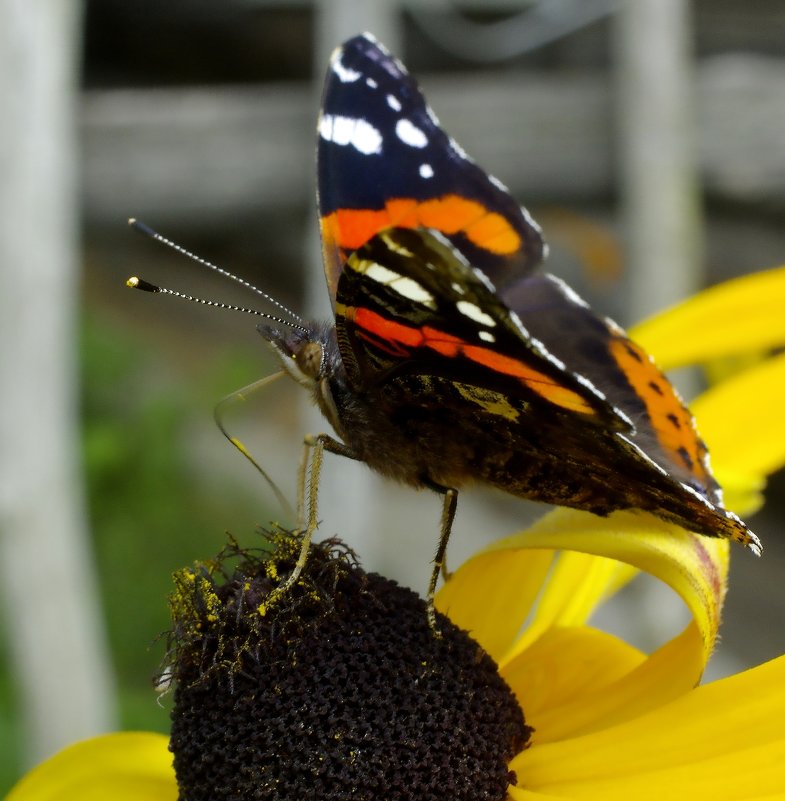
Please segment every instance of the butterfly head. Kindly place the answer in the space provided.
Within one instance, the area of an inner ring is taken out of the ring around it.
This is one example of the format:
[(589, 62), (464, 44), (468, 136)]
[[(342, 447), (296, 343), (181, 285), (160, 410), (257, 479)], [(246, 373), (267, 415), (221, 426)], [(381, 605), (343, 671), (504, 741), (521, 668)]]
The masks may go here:
[(334, 327), (327, 324), (313, 323), (307, 325), (284, 329), (273, 325), (263, 324), (258, 326), (258, 330), (269, 343), (279, 359), (284, 370), (298, 383), (307, 389), (314, 390), (322, 380), (331, 376), (336, 370), (337, 362), (340, 358), (335, 341)]
[(259, 326), (258, 330), (270, 344), (280, 361), (285, 372), (311, 393), (313, 399), (324, 415), (339, 435), (343, 436), (343, 429), (335, 398), (335, 392), (340, 392), (345, 383), (345, 374), (336, 338), (335, 326), (325, 323), (309, 323), (302, 326), (297, 325), (287, 330), (265, 324)]

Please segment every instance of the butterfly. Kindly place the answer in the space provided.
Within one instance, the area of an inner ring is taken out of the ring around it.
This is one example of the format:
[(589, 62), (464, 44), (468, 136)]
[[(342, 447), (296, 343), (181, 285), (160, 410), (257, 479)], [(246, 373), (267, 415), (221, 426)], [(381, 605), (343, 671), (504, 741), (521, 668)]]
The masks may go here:
[(598, 315), (560, 279), (536, 270), (548, 252), (538, 225), (496, 178), (484, 172), (444, 130), (405, 67), (368, 33), (348, 40), (331, 55), (318, 125), (318, 206), (326, 280), (335, 321), (298, 326), (260, 325), (287, 372), (308, 389), (337, 436), (322, 434), (312, 439), (309, 536), (315, 527), (318, 480), (324, 450), (362, 461), (380, 474), (416, 488), (430, 488), (443, 496), (441, 535), (428, 594), (433, 596), (461, 488), (472, 483), (490, 485), (517, 496), (606, 515), (619, 509), (639, 509), (702, 535), (731, 538), (759, 553), (760, 541), (735, 514), (727, 511), (693, 418), (668, 379), (618, 325)]

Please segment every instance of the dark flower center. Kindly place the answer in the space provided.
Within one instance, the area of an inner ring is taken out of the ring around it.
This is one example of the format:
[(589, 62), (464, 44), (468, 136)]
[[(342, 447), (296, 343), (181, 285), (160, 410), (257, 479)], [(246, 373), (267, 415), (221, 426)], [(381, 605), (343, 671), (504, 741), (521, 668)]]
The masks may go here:
[(210, 565), (178, 572), (172, 604), (174, 623), (170, 656), (175, 687), (171, 746), (182, 801), (237, 799), (390, 801), (440, 799), (503, 799), (513, 778), (507, 766), (510, 758), (526, 745), (530, 732), (514, 696), (498, 674), (495, 663), (468, 635), (439, 614), (440, 638), (428, 626), (425, 604), (416, 594), (379, 575), (363, 573), (345, 547), (333, 541), (313, 546), (303, 576), (285, 597), (266, 610), (263, 601), (292, 567), (300, 542), (281, 531), (272, 533), (273, 552), (252, 554), (231, 548)]

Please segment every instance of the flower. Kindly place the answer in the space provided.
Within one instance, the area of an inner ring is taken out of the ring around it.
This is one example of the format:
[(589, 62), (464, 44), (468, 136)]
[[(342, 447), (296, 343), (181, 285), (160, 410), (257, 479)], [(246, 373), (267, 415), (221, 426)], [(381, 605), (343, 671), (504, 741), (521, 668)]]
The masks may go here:
[[(526, 531), (494, 544), (465, 563), (440, 592), (436, 605), (457, 626), (469, 632), (495, 662), (533, 734), (528, 741), (521, 726), (507, 741), (519, 744), (509, 763), (511, 784), (507, 792), (514, 801), (561, 798), (594, 800), (683, 798), (734, 801), (785, 798), (785, 657), (705, 686), (697, 686), (716, 639), (726, 585), (729, 555), (728, 542), (694, 535), (644, 515), (624, 511), (605, 519), (559, 508)], [(785, 354), (763, 360), (712, 387), (692, 405), (731, 509), (746, 515), (760, 505), (764, 476), (785, 462)], [(779, 299), (785, 296), (785, 268), (744, 278), (710, 290), (640, 328), (635, 335), (667, 367), (752, 351), (764, 353), (785, 342), (785, 320)], [(178, 797), (166, 737), (126, 732), (73, 745), (31, 772), (10, 794), (8, 801), (105, 798), (172, 799)], [(684, 630), (649, 655), (589, 624), (591, 613), (641, 569), (659, 578), (681, 597), (692, 615)], [(458, 753), (465, 738), (464, 724), (449, 724)], [(440, 773), (436, 768), (434, 797), (454, 795), (451, 787), (439, 785)], [(206, 665), (237, 662), (210, 654)], [(727, 326), (726, 321), (743, 314), (744, 327)], [(206, 602), (201, 612), (208, 617), (216, 610)], [(397, 647), (402, 663), (412, 655)], [(377, 798), (393, 797), (381, 786)], [(347, 786), (343, 798), (355, 797)]]
[[(176, 573), (172, 608), (174, 624), (168, 672), (175, 684), (170, 744), (181, 797), (193, 801), (250, 798), (298, 799), (309, 796), (325, 801), (355, 799), (434, 797), (435, 787), (448, 788), (453, 798), (466, 800), (503, 798), (509, 781), (508, 761), (526, 744), (530, 733), (520, 708), (492, 661), (467, 634), (441, 616), (438, 637), (430, 627), (425, 603), (413, 592), (377, 574), (364, 573), (347, 547), (334, 540), (312, 545), (302, 573), (281, 602), (268, 602), (297, 561), (302, 542), (293, 534), (276, 528), (266, 536), (273, 549), (255, 553), (228, 547), (215, 561)], [(455, 748), (454, 732), (462, 732), (461, 748)]]

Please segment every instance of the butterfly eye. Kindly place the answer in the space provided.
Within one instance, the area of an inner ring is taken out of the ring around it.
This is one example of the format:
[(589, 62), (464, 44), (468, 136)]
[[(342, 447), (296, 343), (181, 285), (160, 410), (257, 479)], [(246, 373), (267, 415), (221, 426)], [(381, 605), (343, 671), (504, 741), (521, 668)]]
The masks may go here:
[(322, 373), (323, 355), (323, 346), (319, 342), (311, 341), (306, 343), (294, 354), (294, 358), (301, 372), (309, 378), (318, 379)]

